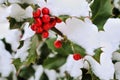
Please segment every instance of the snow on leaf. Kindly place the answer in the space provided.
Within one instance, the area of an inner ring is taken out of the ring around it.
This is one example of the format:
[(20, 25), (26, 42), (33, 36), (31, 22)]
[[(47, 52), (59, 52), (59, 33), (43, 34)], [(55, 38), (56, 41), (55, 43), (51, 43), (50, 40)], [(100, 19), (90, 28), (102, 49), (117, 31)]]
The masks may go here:
[(77, 44), (85, 49), (87, 54), (94, 55), (95, 53), (94, 54), (94, 49), (95, 49), (99, 48), (98, 31), (97, 27), (88, 20), (85, 20), (85, 22), (79, 19), (72, 17), (73, 18), (68, 18), (66, 21), (66, 23), (62, 22), (62, 23), (56, 25), (56, 28), (62, 32), (65, 36), (67, 36), (68, 39)]
[(15, 55), (14, 56), (15, 60), (16, 58), (20, 58), (21, 62), (25, 61), (29, 53), (28, 52), (28, 51), (30, 47), (30, 43), (31, 45), (30, 39), (26, 39), (24, 42), (23, 46), (19, 49), (17, 50)]
[(13, 3), (19, 3), (23, 4), (24, 3), (33, 4), (37, 4), (38, 2), (38, 0), (8, 0), (8, 2)]
[(120, 53), (118, 52), (114, 52), (112, 55), (112, 60), (115, 61), (120, 61)]
[(4, 0), (0, 0), (0, 4), (5, 2), (4, 1)]
[(115, 63), (115, 75), (116, 79), (120, 79), (120, 62), (116, 62), (118, 63)]
[(35, 33), (34, 31), (31, 31), (33, 30), (29, 27), (29, 23), (27, 21), (24, 25), (24, 32), (23, 36), (21, 40), (25, 40), (32, 37)]
[(9, 23), (7, 22), (5, 23), (0, 23), (0, 39), (4, 38), (5, 36), (6, 34), (7, 36), (7, 32), (9, 31)]
[(1, 16), (0, 20), (0, 24), (4, 22), (8, 22), (8, 20), (6, 19), (10, 14), (11, 10), (11, 6), (7, 7), (7, 6), (0, 5), (0, 16)]
[[(89, 16), (90, 7), (89, 6), (87, 2), (88, 1), (82, 0), (76, 0), (78, 1), (72, 0), (56, 0), (58, 1), (47, 0), (45, 3), (45, 0), (39, 0), (41, 1), (37, 4), (41, 7), (48, 7), (50, 10), (51, 14), (56, 16), (63, 15), (77, 16), (78, 17), (85, 16)], [(62, 4), (62, 8), (61, 6)]]
[(20, 5), (16, 4), (12, 4), (11, 6), (11, 10), (10, 17), (15, 18), (15, 20), (19, 22), (24, 20), (26, 18), (31, 18), (32, 16), (32, 14), (33, 10), (31, 6), (28, 6), (25, 10), (20, 7)]
[[(9, 30), (5, 36), (5, 39), (7, 43), (11, 44), (12, 50), (15, 51), (16, 51), (20, 44), (19, 42), (20, 40), (21, 32), (17, 29), (12, 29), (14, 30)], [(16, 34), (16, 35), (15, 36), (15, 34)]]
[(56, 80), (57, 78), (57, 72), (56, 71), (52, 69), (52, 70), (45, 69), (44, 72), (45, 70), (46, 75), (47, 75), (49, 80)]
[(61, 65), (60, 70), (61, 74), (64, 74), (66, 72), (72, 77), (76, 78), (75, 79), (82, 76), (82, 73), (81, 68), (83, 68), (83, 59), (81, 59), (77, 61), (73, 59), (73, 55), (69, 55), (67, 58), (66, 62), (62, 67)]
[(6, 77), (10, 75), (9, 74), (12, 72), (13, 68), (13, 65), (11, 64), (12, 60), (12, 56), (5, 48), (5, 47), (4, 43), (0, 40), (0, 66), (1, 64), (0, 68), (0, 72), (2, 77)]
[[(85, 56), (85, 59), (89, 61), (91, 68), (94, 74), (98, 77), (100, 78), (98, 79), (103, 79), (108, 80), (106, 79), (110, 80), (108, 79), (113, 79), (114, 69), (114, 65), (113, 67), (112, 61), (111, 63), (109, 59), (109, 63), (108, 64), (108, 59), (106, 61), (106, 58), (107, 58), (111, 59), (108, 57), (110, 56), (106, 57), (108, 55), (105, 56), (105, 55), (101, 58), (105, 58), (104, 61), (105, 62), (100, 62), (100, 65), (93, 57), (89, 56)], [(101, 54), (106, 54), (107, 53), (103, 53)], [(104, 65), (104, 63), (105, 63), (105, 64)]]
[(113, 5), (114, 3), (115, 8), (117, 8), (120, 12), (120, 0), (114, 0)]
[(103, 28), (104, 28), (104, 31), (100, 31), (99, 34), (100, 39), (99, 37), (100, 46), (102, 51), (102, 52), (100, 56), (100, 63), (99, 63), (94, 59), (92, 59), (94, 58), (90, 56), (86, 56), (85, 59), (87, 59), (89, 62), (91, 66), (92, 70), (96, 76), (97, 76), (101, 79), (106, 79), (104, 80), (109, 79), (107, 80), (112, 79), (113, 79), (114, 71), (114, 66), (112, 62), (112, 53), (119, 49), (120, 39), (118, 36), (120, 36), (120, 28), (119, 23), (120, 25), (120, 19), (115, 18), (117, 19), (115, 19), (111, 18), (107, 20)]

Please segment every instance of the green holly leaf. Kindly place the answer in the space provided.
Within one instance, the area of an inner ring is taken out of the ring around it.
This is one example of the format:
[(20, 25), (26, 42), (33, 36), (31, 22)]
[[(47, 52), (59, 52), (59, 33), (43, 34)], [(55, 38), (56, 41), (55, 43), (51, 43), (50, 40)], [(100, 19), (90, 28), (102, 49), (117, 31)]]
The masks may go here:
[[(87, 76), (85, 77), (89, 76), (90, 78), (90, 75), (92, 79), (89, 80), (100, 80), (93, 72), (91, 68), (90, 68), (86, 74)], [(87, 80), (86, 78), (85, 80)], [(84, 79), (83, 78), (83, 80), (84, 80)]]
[(49, 80), (49, 79), (45, 73), (44, 71), (39, 80)]
[(6, 76), (7, 80), (13, 80), (13, 76), (14, 74), (12, 71), (7, 78)]
[(71, 17), (67, 15), (60, 15), (59, 18), (63, 21), (65, 22), (67, 18)]
[(17, 22), (14, 18), (8, 17), (10, 25), (10, 29), (14, 29), (19, 28), (20, 30), (20, 28), (24, 22), (23, 21), (21, 22)]
[(21, 62), (20, 58), (16, 58), (18, 59), (14, 59), (12, 63), (13, 64), (14, 64), (17, 71), (20, 69), (23, 63)]
[(120, 49), (119, 48), (116, 52), (120, 53)]
[(66, 41), (62, 43), (62, 47), (57, 49), (56, 47), (55, 49), (54, 42), (56, 39), (57, 38), (52, 38), (54, 39), (47, 39), (46, 42), (48, 46), (48, 48), (59, 53), (59, 54), (64, 56), (68, 56), (68, 55), (73, 53), (72, 49), (70, 43), (71, 45), (70, 41)]
[(5, 38), (1, 39), (5, 45), (5, 49), (11, 53), (12, 53), (11, 45), (8, 43), (7, 43)]
[[(30, 78), (33, 74), (34, 76), (35, 71), (32, 66), (31, 64), (30, 66), (29, 66), (22, 68), (18, 76), (19, 76), (25, 79), (25, 80), (29, 80), (27, 79)], [(29, 74), (28, 75), (28, 73), (29, 73)], [(27, 74), (27, 75), (26, 76), (26, 74)]]
[(29, 4), (25, 3), (23, 4), (18, 4), (24, 9), (25, 9), (29, 6), (31, 6)]
[(21, 29), (22, 25), (24, 25), (25, 22), (29, 22), (31, 25), (34, 21), (34, 19), (33, 18), (29, 18), (22, 20), (24, 21), (18, 22), (13, 18), (9, 17), (8, 18), (8, 19), (10, 23), (10, 29), (17, 29), (15, 28)]
[(120, 45), (119, 44), (119, 49), (117, 50), (115, 51), (119, 53), (120, 53)]
[(74, 49), (74, 53), (80, 53), (82, 57), (83, 55), (83, 58), (86, 54), (85, 51), (86, 53), (85, 49), (78, 45), (74, 43), (72, 43), (73, 49)]
[(54, 57), (49, 57), (44, 61), (43, 66), (44, 67), (50, 69), (56, 69), (63, 65), (66, 61), (66, 57), (60, 56), (61, 55), (57, 55)]
[(32, 37), (30, 49), (29, 48), (28, 53), (29, 53), (27, 59), (25, 61), (21, 62), (20, 58), (15, 59), (14, 58), (12, 63), (15, 65), (17, 71), (21, 69), (21, 66), (26, 65), (24, 66), (28, 66), (32, 63), (36, 63), (35, 62), (38, 58), (38, 56), (36, 50), (40, 43), (40, 38), (36, 35), (35, 35)]
[(95, 54), (93, 57), (96, 61), (100, 63), (100, 56), (102, 52), (101, 48), (96, 49), (94, 50)]
[(49, 55), (52, 51), (49, 49), (46, 43), (44, 43), (40, 49), (40, 53), (41, 52), (39, 60), (36, 61), (36, 63), (40, 65), (43, 64), (44, 61)]
[(38, 56), (36, 50), (38, 47), (40, 43), (39, 37), (36, 35), (35, 34), (32, 38), (31, 42), (31, 46), (29, 50), (28, 49), (28, 53), (29, 53), (27, 58), (25, 62), (26, 65), (30, 65), (31, 63), (35, 63), (36, 59), (37, 61)]
[(91, 5), (92, 13), (92, 20), (95, 25), (97, 25), (99, 30), (103, 30), (103, 26), (108, 18), (112, 16), (112, 11), (113, 7), (111, 3), (111, 0), (94, 0), (93, 4)]

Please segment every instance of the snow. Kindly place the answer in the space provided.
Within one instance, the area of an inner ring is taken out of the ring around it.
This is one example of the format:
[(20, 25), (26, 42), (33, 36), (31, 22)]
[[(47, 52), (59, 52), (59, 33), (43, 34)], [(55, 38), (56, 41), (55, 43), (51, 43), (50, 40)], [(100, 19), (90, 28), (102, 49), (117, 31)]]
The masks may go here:
[[(48, 7), (50, 10), (51, 14), (56, 16), (63, 15), (77, 16), (78, 17), (85, 16), (89, 16), (89, 13), (90, 9), (89, 5), (86, 0), (75, 0), (77, 1), (73, 0), (58, 0), (54, 1), (52, 0), (48, 0), (46, 3), (45, 0), (40, 0), (38, 4), (39, 6), (43, 8), (44, 7)], [(61, 6), (62, 4), (62, 8)]]
[(6, 50), (5, 49), (4, 43), (0, 40), (0, 72), (2, 77), (6, 77), (9, 76), (10, 72), (14, 71), (13, 70), (13, 65), (11, 64), (12, 62), (12, 57), (10, 53)]

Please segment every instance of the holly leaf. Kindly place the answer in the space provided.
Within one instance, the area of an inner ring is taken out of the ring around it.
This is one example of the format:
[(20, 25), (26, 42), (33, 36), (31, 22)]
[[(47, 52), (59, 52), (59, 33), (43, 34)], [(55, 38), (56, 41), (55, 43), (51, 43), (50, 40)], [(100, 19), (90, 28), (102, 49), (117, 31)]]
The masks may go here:
[(35, 35), (32, 37), (30, 49), (29, 48), (28, 53), (29, 53), (27, 59), (25, 61), (21, 62), (20, 58), (14, 59), (12, 63), (15, 65), (17, 71), (21, 69), (21, 66), (26, 65), (24, 66), (28, 66), (32, 63), (35, 63), (36, 59), (37, 61), (38, 56), (36, 50), (40, 43), (40, 38), (36, 35)]
[(115, 51), (119, 53), (120, 53), (120, 45), (119, 44), (119, 49), (117, 50)]
[[(18, 76), (25, 79), (25, 80), (29, 80), (27, 79), (30, 78), (33, 74), (34, 76), (35, 71), (32, 66), (31, 64), (30, 66), (22, 68)], [(28, 75), (28, 73), (29, 73), (29, 74)], [(26, 76), (26, 74), (27, 74), (27, 75)]]
[(66, 61), (66, 57), (60, 56), (61, 55), (57, 55), (54, 57), (49, 57), (44, 61), (43, 66), (44, 67), (48, 69), (56, 69), (63, 65)]
[(34, 20), (33, 18), (29, 18), (22, 20), (24, 21), (18, 22), (14, 19), (15, 18), (8, 17), (10, 24), (10, 29), (14, 29), (19, 28), (20, 29), (22, 27), (23, 23), (28, 22), (31, 24), (35, 21)]
[(30, 4), (24, 3), (22, 4), (18, 4), (24, 9), (26, 9), (29, 5)]
[(120, 49), (119, 48), (116, 52), (120, 53)]
[(17, 71), (20, 69), (23, 63), (21, 62), (20, 58), (16, 58), (18, 59), (14, 59), (12, 63), (13, 64), (14, 64)]
[(71, 43), (68, 41), (62, 43), (62, 47), (57, 49), (56, 47), (55, 49), (54, 42), (56, 39), (57, 38), (53, 38), (51, 39), (47, 39), (46, 42), (47, 46), (48, 44), (48, 48), (59, 53), (60, 55), (67, 56), (72, 53), (73, 53), (72, 49), (70, 45)]
[(92, 20), (95, 25), (97, 25), (99, 30), (103, 30), (103, 26), (108, 18), (111, 16), (112, 16), (112, 11), (113, 7), (111, 3), (111, 0), (94, 0), (93, 4), (91, 6), (92, 11), (91, 9), (92, 13)]
[(10, 29), (13, 29), (20, 28), (24, 22), (22, 21), (23, 22), (18, 22), (13, 18), (8, 17), (10, 25)]
[(44, 71), (39, 80), (49, 80), (46, 74), (45, 73)]
[(71, 17), (67, 15), (60, 15), (59, 18), (63, 21), (65, 22), (67, 18)]
[[(85, 77), (90, 77), (91, 79), (89, 80), (100, 80), (93, 72), (91, 68), (90, 68), (86, 74), (87, 76)], [(86, 78), (85, 80), (87, 80)], [(84, 80), (84, 79), (83, 78), (83, 80)]]
[(36, 50), (40, 43), (39, 37), (36, 35), (35, 34), (32, 38), (31, 42), (31, 46), (29, 50), (28, 49), (28, 53), (29, 53), (27, 58), (25, 62), (26, 65), (30, 65), (31, 63), (35, 63), (35, 62), (38, 57), (37, 58), (37, 54)]
[(95, 54), (93, 57), (99, 64), (100, 62), (100, 56), (102, 52), (101, 48), (96, 49), (94, 50)]
[(49, 49), (46, 43), (44, 43), (41, 48), (40, 51), (41, 52), (39, 60), (38, 59), (36, 63), (40, 65), (41, 63), (42, 65), (44, 61), (49, 55), (52, 51)]
[(86, 55), (85, 51), (86, 53), (85, 49), (78, 45), (74, 43), (72, 43), (72, 45), (74, 49), (75, 53), (79, 53), (84, 57)]

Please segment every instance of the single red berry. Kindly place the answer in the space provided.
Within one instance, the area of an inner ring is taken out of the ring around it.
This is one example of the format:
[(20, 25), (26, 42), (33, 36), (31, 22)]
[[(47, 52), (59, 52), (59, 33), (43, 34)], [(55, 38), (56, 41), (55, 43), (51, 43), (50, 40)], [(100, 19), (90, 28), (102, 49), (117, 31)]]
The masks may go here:
[(43, 29), (40, 27), (39, 26), (36, 30), (36, 34), (37, 32), (38, 34), (43, 32)]
[(31, 26), (31, 29), (34, 31), (36, 31), (37, 27), (37, 25), (33, 23)]
[(56, 20), (53, 18), (51, 18), (50, 21), (50, 26), (51, 28), (55, 26), (56, 24)]
[(57, 23), (61, 23), (62, 21), (60, 18), (56, 17), (55, 18), (55, 19)]
[(54, 43), (55, 48), (61, 48), (62, 46), (62, 42), (60, 40), (56, 40)]
[(78, 60), (79, 60), (83, 57), (78, 53), (74, 53), (73, 55), (73, 59), (77, 61)]
[(35, 23), (39, 25), (40, 26), (42, 26), (42, 20), (39, 18), (35, 18)]
[(44, 23), (48, 23), (50, 20), (50, 16), (48, 15), (44, 15), (42, 16), (42, 20)]
[(34, 12), (33, 13), (33, 17), (36, 18), (40, 17), (41, 13), (41, 11), (42, 10), (38, 9)]
[(43, 29), (46, 31), (48, 31), (50, 28), (50, 24), (48, 23), (46, 23), (43, 25)]
[(49, 34), (49, 32), (47, 31), (43, 31), (42, 36), (44, 38), (48, 38)]
[(44, 7), (42, 10), (42, 14), (44, 15), (47, 14), (47, 16), (50, 12), (48, 8)]

